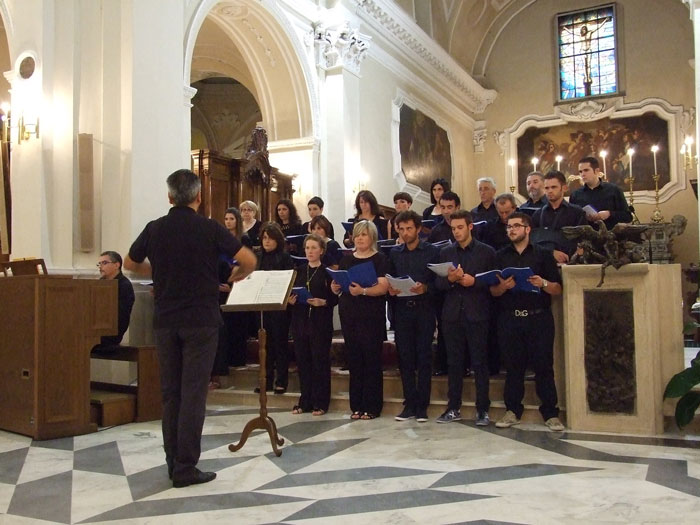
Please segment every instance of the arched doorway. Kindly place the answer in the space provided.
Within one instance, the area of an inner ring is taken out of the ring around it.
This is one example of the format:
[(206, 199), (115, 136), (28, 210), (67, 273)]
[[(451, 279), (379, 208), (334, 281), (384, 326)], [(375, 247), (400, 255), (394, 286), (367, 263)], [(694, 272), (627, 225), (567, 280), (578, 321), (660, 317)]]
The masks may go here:
[[(203, 91), (231, 91), (242, 105), (232, 105), (219, 111), (219, 120), (222, 124), (252, 129), (257, 123), (267, 130), (271, 163), (285, 173), (297, 174), (311, 191), (318, 172), (318, 161), (314, 153), (318, 113), (315, 84), (316, 76), (307, 50), (276, 3), (268, 0), (244, 0), (232, 1), (202, 0), (192, 14), (186, 36), (185, 61), (185, 83)], [(216, 135), (213, 129), (208, 129), (198, 108), (193, 111), (194, 135), (200, 139)], [(241, 146), (230, 142), (219, 149), (238, 150)]]

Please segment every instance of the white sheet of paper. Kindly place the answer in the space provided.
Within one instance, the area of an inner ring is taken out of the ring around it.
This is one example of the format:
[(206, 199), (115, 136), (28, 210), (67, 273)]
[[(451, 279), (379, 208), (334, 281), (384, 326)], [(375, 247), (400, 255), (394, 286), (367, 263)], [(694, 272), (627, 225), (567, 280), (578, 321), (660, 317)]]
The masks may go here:
[(397, 296), (400, 297), (405, 297), (417, 295), (415, 292), (411, 292), (409, 289), (416, 285), (416, 282), (410, 277), (402, 279), (396, 278), (386, 273), (386, 277), (391, 287), (401, 291)]
[(256, 271), (250, 274), (246, 279), (233, 284), (231, 292), (226, 303), (228, 305), (253, 305), (276, 304), (283, 304), (294, 272), (294, 270), (280, 270), (278, 271)]
[(453, 263), (448, 261), (443, 263), (432, 263), (428, 264), (428, 268), (439, 276), (443, 277), (447, 277), (449, 269), (455, 267)]

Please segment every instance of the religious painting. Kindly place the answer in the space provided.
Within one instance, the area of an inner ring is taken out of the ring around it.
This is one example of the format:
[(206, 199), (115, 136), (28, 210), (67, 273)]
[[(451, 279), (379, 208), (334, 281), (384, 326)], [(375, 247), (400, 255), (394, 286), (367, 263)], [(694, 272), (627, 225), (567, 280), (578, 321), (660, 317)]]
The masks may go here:
[[(655, 185), (653, 178), (655, 165), (659, 175), (659, 188), (670, 182), (670, 170), (668, 122), (652, 111), (639, 116), (613, 119), (607, 118), (589, 122), (579, 122), (547, 128), (529, 127), (517, 141), (518, 159), (517, 163), (519, 193), (525, 194), (526, 175), (534, 169), (533, 157), (536, 161), (537, 170), (546, 173), (551, 170), (561, 170), (567, 177), (578, 174), (578, 164), (581, 158), (589, 156), (597, 157), (607, 181), (615, 184), (628, 193), (630, 172), (634, 178), (634, 191), (654, 191)], [(655, 158), (651, 149), (655, 144), (659, 148)], [(570, 191), (581, 185), (576, 182), (570, 185)], [(628, 153), (630, 148), (634, 150), (632, 158)], [(605, 151), (605, 159), (601, 153)]]
[(560, 99), (564, 100), (576, 98), (610, 94), (618, 91), (617, 82), (617, 70), (614, 4), (587, 10), (562, 14), (557, 17), (559, 65)]
[(429, 194), (431, 182), (437, 178), (443, 178), (451, 182), (451, 156), (450, 145), (446, 131), (437, 125), (435, 121), (421, 112), (403, 104), (400, 109), (399, 144), (401, 159), (401, 168), (408, 182), (418, 186)]

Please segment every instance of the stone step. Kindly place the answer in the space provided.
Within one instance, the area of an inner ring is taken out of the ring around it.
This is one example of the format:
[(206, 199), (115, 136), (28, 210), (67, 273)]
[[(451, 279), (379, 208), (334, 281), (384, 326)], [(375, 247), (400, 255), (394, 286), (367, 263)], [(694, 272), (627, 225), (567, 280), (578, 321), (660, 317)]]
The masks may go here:
[[(259, 395), (252, 391), (258, 384), (259, 365), (250, 365), (231, 369), (230, 375), (220, 378), (222, 388), (209, 392), (208, 403), (223, 405), (239, 405), (256, 406), (259, 402)], [(397, 369), (384, 371), (384, 414), (392, 416), (401, 412), (403, 405), (403, 396), (400, 376)], [(331, 373), (331, 397), (330, 410), (349, 412), (349, 373), (334, 367)], [(267, 393), (268, 407), (290, 409), (298, 402), (299, 392), (298, 375), (295, 368), (290, 367), (288, 392), (282, 395)], [(428, 413), (431, 418), (435, 418), (445, 411), (447, 403), (447, 376), (432, 377), (431, 386), (431, 403)], [(491, 408), (489, 412), (493, 421), (499, 418), (506, 412), (503, 400), (504, 375), (491, 376), (490, 387)], [(534, 380), (525, 380), (525, 389), (523, 421), (542, 422), (538, 409), (539, 402), (535, 392)], [(475, 414), (475, 388), (473, 376), (464, 379), (462, 414), (464, 418), (473, 418)]]

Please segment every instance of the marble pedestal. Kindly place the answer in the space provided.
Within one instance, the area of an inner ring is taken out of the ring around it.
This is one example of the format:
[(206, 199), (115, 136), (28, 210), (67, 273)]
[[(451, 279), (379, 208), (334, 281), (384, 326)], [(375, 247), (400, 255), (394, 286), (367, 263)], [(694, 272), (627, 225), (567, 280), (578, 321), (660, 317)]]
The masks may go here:
[(564, 289), (563, 297), (567, 424), (573, 430), (644, 434), (658, 434), (664, 432), (664, 416), (673, 414), (672, 404), (668, 403), (664, 411), (663, 393), (666, 383), (674, 374), (683, 369), (683, 327), (680, 265), (631, 264), (617, 270), (609, 266), (603, 286), (596, 288), (600, 278), (600, 265), (563, 266), (562, 270)]

